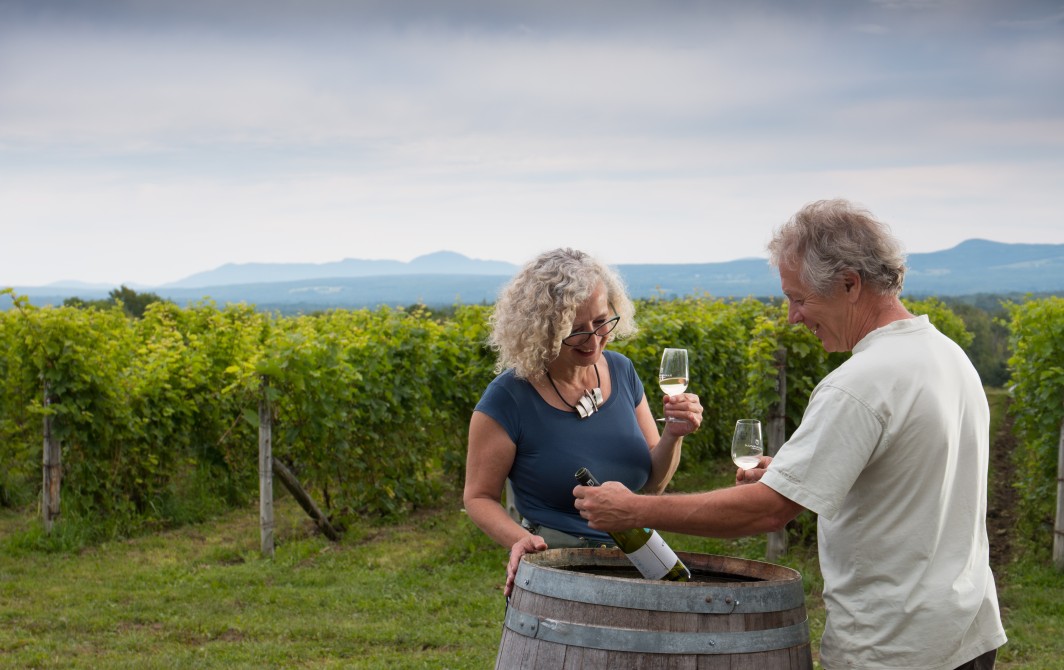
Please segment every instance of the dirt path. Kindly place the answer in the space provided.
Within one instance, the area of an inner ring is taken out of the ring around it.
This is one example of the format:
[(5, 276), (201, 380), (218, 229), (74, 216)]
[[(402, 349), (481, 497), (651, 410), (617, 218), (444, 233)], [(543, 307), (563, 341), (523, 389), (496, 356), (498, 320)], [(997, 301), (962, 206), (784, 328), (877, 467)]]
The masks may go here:
[(1013, 418), (1007, 413), (991, 441), (989, 490), (987, 518), (987, 528), (990, 546), (990, 562), (996, 576), (1000, 580), (1012, 558), (1013, 549), (1011, 537), (1016, 523), (1017, 494), (1012, 484), (1014, 480), (1014, 468), (1012, 457), (1016, 448), (1016, 439), (1012, 434)]

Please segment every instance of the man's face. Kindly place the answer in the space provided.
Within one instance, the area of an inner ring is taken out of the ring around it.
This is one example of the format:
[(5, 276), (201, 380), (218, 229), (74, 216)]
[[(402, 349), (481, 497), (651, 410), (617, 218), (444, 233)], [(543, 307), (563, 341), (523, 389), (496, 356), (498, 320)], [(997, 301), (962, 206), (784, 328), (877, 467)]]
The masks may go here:
[(782, 290), (788, 300), (788, 319), (790, 323), (803, 324), (820, 340), (825, 350), (829, 352), (848, 351), (852, 348), (848, 343), (848, 318), (850, 304), (844, 291), (838, 289), (830, 296), (819, 296), (799, 278), (799, 268), (781, 264), (779, 268)]

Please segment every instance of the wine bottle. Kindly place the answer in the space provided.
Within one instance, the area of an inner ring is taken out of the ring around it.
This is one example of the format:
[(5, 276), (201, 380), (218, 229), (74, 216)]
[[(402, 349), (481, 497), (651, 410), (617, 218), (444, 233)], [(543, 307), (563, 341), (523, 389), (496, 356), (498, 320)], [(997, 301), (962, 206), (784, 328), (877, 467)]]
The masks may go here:
[[(621, 531), (608, 531), (613, 540), (632, 562), (644, 578), (677, 581), (689, 581), (691, 572), (655, 530), (643, 528), (634, 528)], [(583, 486), (599, 486), (598, 482), (587, 468), (582, 468), (575, 473), (576, 478)]]

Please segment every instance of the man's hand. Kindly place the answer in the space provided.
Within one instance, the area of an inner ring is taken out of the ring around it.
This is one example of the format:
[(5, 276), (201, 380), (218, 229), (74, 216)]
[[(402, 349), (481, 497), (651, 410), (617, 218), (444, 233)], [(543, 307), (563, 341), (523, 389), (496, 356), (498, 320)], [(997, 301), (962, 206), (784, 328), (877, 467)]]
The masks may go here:
[(574, 488), (573, 493), (576, 498), (574, 505), (583, 518), (587, 519), (590, 527), (599, 530), (624, 530), (635, 527), (634, 516), (634, 504), (638, 496), (618, 482), (606, 482), (597, 487), (578, 486)]
[(736, 485), (748, 484), (756, 482), (760, 480), (772, 461), (772, 457), (768, 456), (761, 456), (756, 468), (746, 469), (739, 468), (736, 473)]

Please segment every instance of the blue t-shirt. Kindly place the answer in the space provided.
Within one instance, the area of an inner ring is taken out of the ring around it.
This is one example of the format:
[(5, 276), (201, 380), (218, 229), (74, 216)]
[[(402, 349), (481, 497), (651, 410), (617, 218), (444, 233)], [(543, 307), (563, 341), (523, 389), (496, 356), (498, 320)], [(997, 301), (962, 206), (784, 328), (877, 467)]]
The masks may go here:
[(516, 379), (511, 369), (503, 372), (492, 381), (475, 408), (500, 423), (518, 449), (509, 475), (514, 491), (516, 509), (531, 522), (590, 539), (609, 539), (608, 533), (590, 529), (573, 505), (572, 489), (578, 484), (573, 474), (580, 468), (586, 466), (599, 481), (620, 481), (633, 491), (641, 489), (649, 477), (651, 466), (649, 447), (637, 421), (634, 409), (642, 401), (644, 389), (631, 361), (623, 355), (606, 350), (604, 354), (612, 382), (611, 397), (594, 413), (583, 420), (574, 412), (561, 410), (549, 405), (528, 381)]

